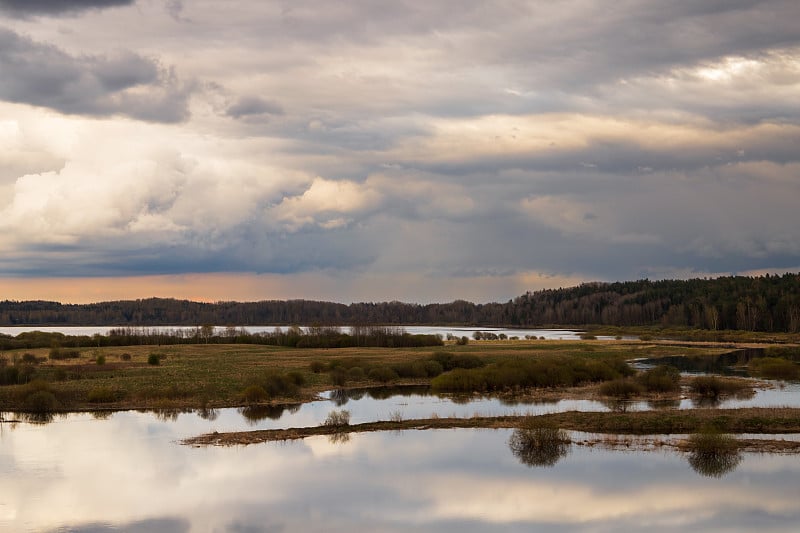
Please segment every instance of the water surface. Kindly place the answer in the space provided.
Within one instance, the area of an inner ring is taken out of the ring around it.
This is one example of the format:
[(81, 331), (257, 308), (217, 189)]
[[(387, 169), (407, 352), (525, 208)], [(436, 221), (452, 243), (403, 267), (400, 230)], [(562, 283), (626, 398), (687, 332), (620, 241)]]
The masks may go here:
[(701, 476), (692, 469), (684, 455), (671, 452), (613, 452), (572, 446), (568, 454), (549, 468), (531, 467), (520, 462), (508, 449), (510, 430), (445, 430), (353, 435), (347, 442), (334, 443), (322, 436), (302, 441), (227, 448), (190, 448), (174, 443), (182, 434), (175, 424), (147, 416), (114, 416), (106, 420), (79, 418), (43, 426), (23, 425), (0, 433), (0, 531), (157, 531), (161, 532), (398, 531), (623, 531), (627, 530), (680, 531), (795, 531), (799, 522), (800, 464), (793, 456), (745, 455), (734, 470), (719, 478)]

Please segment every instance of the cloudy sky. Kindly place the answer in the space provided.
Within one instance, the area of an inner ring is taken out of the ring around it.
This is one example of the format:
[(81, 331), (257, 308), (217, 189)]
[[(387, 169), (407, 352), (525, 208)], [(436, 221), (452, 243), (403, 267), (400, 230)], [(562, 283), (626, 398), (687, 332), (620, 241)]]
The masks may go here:
[(396, 1), (0, 0), (0, 299), (43, 299), (78, 302), (160, 295), (205, 300), (292, 298), (337, 300), (502, 301), (529, 290), (600, 280), (679, 278), (737, 273), (798, 271), (800, 265), (800, 4), (795, 0), (720, 0)]

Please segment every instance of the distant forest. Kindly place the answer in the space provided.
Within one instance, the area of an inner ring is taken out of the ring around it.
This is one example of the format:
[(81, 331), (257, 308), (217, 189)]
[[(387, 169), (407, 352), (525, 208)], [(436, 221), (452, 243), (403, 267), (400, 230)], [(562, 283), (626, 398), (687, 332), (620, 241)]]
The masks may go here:
[(680, 326), (714, 330), (732, 329), (773, 332), (800, 332), (800, 273), (780, 276), (746, 277), (726, 277), (710, 279), (650, 281), (646, 280), (610, 283), (589, 283), (570, 288), (529, 292), (505, 303), (476, 304), (461, 300), (450, 303), (424, 305), (395, 302), (345, 304), (305, 300), (201, 303), (182, 300), (153, 298), (131, 301), (117, 301), (79, 305), (40, 301), (0, 301), (0, 325), (147, 326), (169, 326), (210, 324), (243, 326), (254, 325), (450, 325), (530, 327), (535, 326)]

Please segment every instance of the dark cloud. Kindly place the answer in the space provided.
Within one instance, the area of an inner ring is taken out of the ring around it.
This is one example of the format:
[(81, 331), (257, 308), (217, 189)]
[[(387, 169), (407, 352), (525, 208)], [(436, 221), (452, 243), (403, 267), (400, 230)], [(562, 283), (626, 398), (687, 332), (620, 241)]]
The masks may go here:
[(0, 70), (4, 74), (0, 80), (0, 98), (7, 101), (51, 108), (63, 113), (96, 116), (122, 115), (151, 122), (178, 122), (188, 118), (188, 100), (192, 87), (180, 81), (173, 70), (163, 68), (154, 60), (128, 52), (113, 57), (99, 56), (72, 56), (53, 46), (35, 42), (6, 29), (0, 28)]
[(276, 103), (268, 101), (258, 97), (243, 97), (233, 104), (227, 109), (226, 114), (231, 117), (236, 118), (270, 115), (283, 115), (284, 111), (282, 107)]
[(19, 16), (32, 15), (54, 15), (69, 14), (92, 9), (100, 9), (130, 5), (134, 4), (136, 0), (0, 0), (0, 10)]

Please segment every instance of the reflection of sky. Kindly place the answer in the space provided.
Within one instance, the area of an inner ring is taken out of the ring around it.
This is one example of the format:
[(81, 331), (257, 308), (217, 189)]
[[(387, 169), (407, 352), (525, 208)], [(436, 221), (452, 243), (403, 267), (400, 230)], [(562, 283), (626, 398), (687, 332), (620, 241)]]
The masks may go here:
[(45, 531), (63, 527), (79, 531), (106, 531), (113, 526), (125, 530), (152, 531), (460, 531), (615, 531), (647, 528), (656, 532), (679, 528), (684, 531), (733, 530), (794, 531), (800, 517), (798, 508), (800, 463), (792, 456), (747, 455), (736, 471), (718, 480), (695, 475), (682, 456), (670, 453), (620, 453), (574, 447), (568, 456), (552, 468), (530, 468), (518, 463), (507, 447), (510, 430), (451, 430), (358, 434), (345, 444), (332, 444), (322, 436), (303, 441), (227, 448), (190, 448), (176, 444), (182, 425), (158, 421), (149, 416), (114, 416), (104, 422), (81, 416), (44, 426), (19, 425), (15, 430), (4, 429), (0, 443), (0, 531)]
[[(117, 412), (109, 415), (110, 423), (144, 425), (149, 433), (158, 436), (166, 431), (183, 438), (214, 431), (224, 432), (316, 426), (321, 424), (332, 410), (348, 409), (353, 424), (381, 420), (388, 420), (397, 415), (406, 420), (435, 417), (468, 417), (477, 416), (536, 415), (570, 411), (603, 412), (620, 409), (622, 404), (627, 411), (639, 411), (652, 409), (653, 405), (644, 401), (633, 401), (620, 404), (613, 401), (577, 400), (560, 400), (553, 402), (527, 403), (515, 403), (487, 397), (470, 397), (466, 402), (455, 397), (444, 397), (418, 392), (381, 399), (372, 398), (366, 391), (359, 397), (348, 399), (345, 403), (323, 400), (290, 407), (282, 411), (278, 409), (264, 414), (261, 419), (245, 418), (239, 409), (218, 409), (211, 419), (203, 419), (199, 414), (191, 412), (176, 414), (168, 421), (160, 420), (152, 414), (129, 411)], [(715, 406), (723, 408), (760, 407), (800, 407), (800, 384), (795, 383), (764, 390), (758, 390), (753, 398), (741, 400), (733, 398), (722, 400)], [(51, 424), (78, 427), (98, 422), (90, 415), (83, 412), (57, 416)], [(697, 407), (692, 399), (682, 399), (677, 405), (681, 410)], [(5, 419), (17, 418), (14, 414), (6, 413)]]

